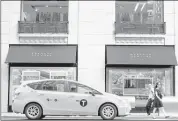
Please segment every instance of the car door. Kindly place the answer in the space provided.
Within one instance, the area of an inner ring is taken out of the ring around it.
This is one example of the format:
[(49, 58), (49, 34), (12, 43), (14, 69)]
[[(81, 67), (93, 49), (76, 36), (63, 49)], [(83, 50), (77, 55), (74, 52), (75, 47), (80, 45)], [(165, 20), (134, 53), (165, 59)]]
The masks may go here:
[(65, 97), (66, 85), (65, 81), (59, 80), (61, 81), (57, 80), (59, 81), (52, 80), (48, 80), (50, 81), (45, 81), (41, 86), (37, 93), (38, 97), (37, 97), (43, 105), (44, 110), (45, 114), (56, 115), (62, 114), (66, 114), (65, 111), (66, 111), (64, 103), (67, 97)]
[[(104, 100), (103, 99), (103, 95), (97, 91), (95, 89), (95, 91), (91, 88), (87, 86), (73, 82), (70, 82), (69, 80), (68, 85), (69, 89), (69, 93), (66, 94), (67, 98), (68, 98), (66, 102), (66, 108), (71, 110), (70, 111), (71, 115), (97, 115), (98, 113), (98, 107), (102, 104)], [(94, 92), (96, 94), (94, 95), (90, 94), (90, 92)]]
[(67, 88), (66, 83), (67, 85), (66, 81), (57, 81), (52, 85), (54, 85), (53, 88), (54, 86), (54, 91), (52, 95), (53, 99), (53, 103), (54, 102), (51, 107), (53, 109), (50, 111), (54, 113), (52, 114), (61, 115), (69, 115), (71, 114), (70, 109), (71, 108), (67, 108), (67, 105), (69, 104), (66, 103), (68, 99), (68, 96), (66, 95), (67, 93)]

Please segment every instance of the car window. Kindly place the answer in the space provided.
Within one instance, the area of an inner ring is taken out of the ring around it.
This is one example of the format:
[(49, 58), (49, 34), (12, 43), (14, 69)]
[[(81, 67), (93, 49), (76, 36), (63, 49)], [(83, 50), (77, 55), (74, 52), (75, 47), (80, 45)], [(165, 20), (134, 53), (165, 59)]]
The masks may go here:
[(63, 81), (45, 81), (47, 82), (43, 83), (42, 88), (42, 90), (53, 91), (61, 92), (65, 92), (65, 82)]
[(41, 85), (45, 82), (32, 82), (34, 83), (30, 83), (26, 85), (35, 90), (43, 90), (40, 88), (40, 84)]
[(69, 92), (74, 92), (82, 94), (89, 94), (89, 92), (93, 92), (95, 94), (101, 94), (101, 93), (89, 87), (84, 85), (71, 82), (69, 82)]

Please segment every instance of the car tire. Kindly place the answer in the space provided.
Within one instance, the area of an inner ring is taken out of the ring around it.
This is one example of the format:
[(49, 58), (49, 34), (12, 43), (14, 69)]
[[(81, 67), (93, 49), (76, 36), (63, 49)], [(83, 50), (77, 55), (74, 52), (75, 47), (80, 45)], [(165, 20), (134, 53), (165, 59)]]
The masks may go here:
[(35, 120), (41, 119), (43, 115), (42, 114), (42, 109), (40, 105), (35, 103), (31, 103), (27, 105), (25, 109), (25, 114), (28, 119)]
[(117, 111), (116, 107), (112, 104), (108, 104), (110, 103), (102, 105), (99, 111), (101, 118), (105, 120), (113, 120), (117, 115)]
[(43, 115), (42, 114), (41, 119), (45, 118), (45, 115)]

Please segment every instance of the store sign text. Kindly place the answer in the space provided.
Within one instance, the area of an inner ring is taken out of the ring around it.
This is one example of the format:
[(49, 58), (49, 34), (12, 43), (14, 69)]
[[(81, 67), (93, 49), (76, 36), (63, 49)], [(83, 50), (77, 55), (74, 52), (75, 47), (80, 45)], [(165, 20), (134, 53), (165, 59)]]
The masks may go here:
[(151, 58), (151, 54), (139, 53), (131, 53), (130, 56), (132, 58)]
[(32, 52), (32, 56), (52, 56), (52, 53), (46, 52)]

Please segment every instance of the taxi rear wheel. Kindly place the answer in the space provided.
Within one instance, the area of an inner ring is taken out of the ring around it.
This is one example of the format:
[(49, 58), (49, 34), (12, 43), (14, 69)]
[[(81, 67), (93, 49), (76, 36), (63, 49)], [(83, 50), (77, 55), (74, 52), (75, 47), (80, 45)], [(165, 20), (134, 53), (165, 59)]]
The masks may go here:
[(25, 109), (25, 114), (27, 118), (32, 120), (41, 119), (42, 117), (42, 109), (40, 105), (35, 103), (31, 103), (27, 105)]
[(46, 117), (45, 115), (42, 115), (41, 118), (42, 119)]
[(100, 109), (100, 115), (102, 119), (107, 120), (112, 120), (116, 117), (117, 113), (117, 111), (116, 107), (112, 104), (104, 104)]

